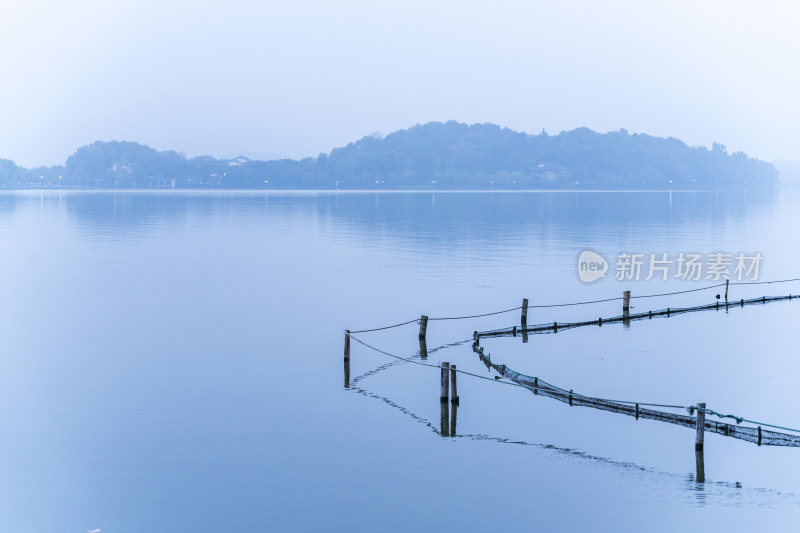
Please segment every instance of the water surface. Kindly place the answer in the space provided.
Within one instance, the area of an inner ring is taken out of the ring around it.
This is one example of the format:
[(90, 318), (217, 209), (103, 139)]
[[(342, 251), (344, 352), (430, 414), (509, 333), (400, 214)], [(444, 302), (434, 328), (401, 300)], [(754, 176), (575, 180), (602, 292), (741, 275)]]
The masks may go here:
[[(342, 331), (397, 323), (423, 315), (447, 317), (511, 308), (527, 296), (533, 305), (662, 292), (704, 286), (707, 282), (618, 282), (610, 278), (587, 286), (578, 280), (575, 263), (579, 252), (762, 252), (762, 280), (798, 277), (796, 194), (604, 193), (57, 192), (0, 193), (0, 407), (4, 421), (0, 428), (0, 528), (4, 531), (312, 531), (497, 530), (564, 529), (669, 530), (703, 527), (746, 529), (786, 526), (800, 512), (799, 449), (765, 447), (707, 434), (703, 483), (697, 477), (693, 430), (558, 403), (509, 386), (462, 375), (456, 437), (441, 438), (438, 370), (397, 361), (353, 342), (349, 389), (344, 389)], [(798, 428), (796, 376), (800, 370), (794, 336), (800, 310), (794, 301), (774, 304), (536, 336), (524, 345), (519, 337), (484, 341), (494, 360), (576, 391), (603, 397), (682, 404), (705, 402), (712, 408)], [(429, 323), (429, 349), (470, 338), (474, 330), (514, 325), (520, 316), (513, 313), (480, 319)], [(390, 353), (413, 357), (418, 351), (416, 324), (358, 337)], [(578, 308), (530, 309), (529, 322), (567, 321), (619, 314), (619, 301)], [(460, 369), (489, 376), (466, 343), (432, 352), (427, 361), (456, 363)], [(710, 302), (715, 294), (700, 292), (655, 301), (635, 299), (636, 310)], [(731, 298), (800, 292), (798, 284), (733, 288)]]

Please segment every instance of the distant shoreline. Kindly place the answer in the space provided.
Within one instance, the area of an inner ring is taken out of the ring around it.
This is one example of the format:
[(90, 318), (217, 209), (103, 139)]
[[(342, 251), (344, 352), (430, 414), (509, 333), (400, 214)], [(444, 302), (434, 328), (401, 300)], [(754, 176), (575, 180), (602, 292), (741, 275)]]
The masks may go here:
[(625, 130), (600, 134), (585, 127), (551, 136), (544, 131), (536, 136), (492, 124), (465, 124), (452, 121), (419, 125), (384, 136), (371, 135), (313, 158), (259, 161), (240, 156), (233, 159), (217, 159), (208, 155), (189, 158), (175, 151), (160, 151), (135, 142), (121, 141), (96, 142), (81, 147), (60, 166), (25, 168), (0, 158), (0, 186), (15, 188), (96, 188), (297, 190), (442, 190), (465, 189), (490, 190), (689, 190), (768, 188), (777, 187), (779, 173), (772, 164), (755, 159), (742, 152), (729, 153), (724, 145), (715, 142), (711, 148), (689, 146), (677, 139), (630, 133)]

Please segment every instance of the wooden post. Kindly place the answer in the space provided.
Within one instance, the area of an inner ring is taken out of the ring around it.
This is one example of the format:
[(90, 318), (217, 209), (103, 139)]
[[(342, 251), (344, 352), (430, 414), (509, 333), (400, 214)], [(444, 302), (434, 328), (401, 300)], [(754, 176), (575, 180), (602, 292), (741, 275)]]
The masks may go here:
[(458, 404), (454, 403), (451, 407), (450, 430), (450, 436), (455, 438), (456, 434), (457, 412), (458, 408)]
[(420, 319), (419, 339), (425, 339), (426, 337), (426, 333), (428, 318), (428, 316), (424, 315), (422, 315)]
[(706, 403), (699, 403), (697, 412), (696, 433), (696, 441), (695, 446), (696, 450), (702, 450), (704, 445), (704, 437), (705, 415), (705, 411)]
[(423, 359), (427, 358), (428, 353), (427, 352), (427, 348), (426, 339), (422, 338), (420, 339), (419, 340), (419, 351), (420, 355)]
[(522, 304), (521, 319), (521, 325), (524, 327), (522, 328), (526, 327), (527, 323), (528, 299), (527, 298), (523, 298)]
[(449, 385), (450, 377), (449, 362), (441, 362), (441, 387), (440, 402), (447, 402), (449, 394)]
[(538, 395), (538, 377), (535, 377), (534, 380), (534, 394), (537, 395)]
[(350, 359), (350, 330), (345, 330), (345, 334), (344, 355), (344, 361), (349, 361)]
[(524, 327), (522, 331), (522, 341), (523, 343), (527, 343), (528, 341), (528, 334), (527, 327)]
[(728, 293), (729, 283), (729, 279), (726, 279), (725, 290), (725, 300), (727, 306), (728, 298)]
[(459, 398), (457, 392), (457, 374), (456, 365), (454, 364), (450, 366), (451, 390), (450, 399), (451, 403), (455, 404), (459, 404)]
[(345, 359), (344, 362), (344, 387), (345, 389), (349, 389), (350, 385), (350, 363), (349, 359)]
[(449, 420), (449, 404), (445, 401), (440, 402), (440, 437), (450, 437)]
[(629, 328), (630, 326), (630, 301), (631, 295), (630, 291), (623, 291), (623, 323), (624, 327)]

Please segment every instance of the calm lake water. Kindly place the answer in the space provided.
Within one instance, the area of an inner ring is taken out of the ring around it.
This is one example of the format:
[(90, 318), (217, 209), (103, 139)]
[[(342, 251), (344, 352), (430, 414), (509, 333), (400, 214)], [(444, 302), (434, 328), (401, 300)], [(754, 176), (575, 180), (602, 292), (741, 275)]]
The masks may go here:
[[(495, 382), (460, 376), (456, 437), (440, 437), (439, 370), (398, 361), (353, 342), (349, 389), (344, 388), (343, 332), (401, 322), (421, 316), (458, 316), (512, 308), (526, 296), (535, 305), (618, 297), (626, 288), (639, 295), (707, 286), (708, 281), (615, 281), (612, 267), (605, 279), (588, 286), (578, 280), (576, 262), (581, 250), (592, 249), (614, 259), (619, 252), (762, 252), (761, 280), (800, 277), (797, 193), (577, 193), (83, 192), (0, 192), (0, 530), (17, 532), (272, 531), (455, 531), (599, 530), (638, 531), (788, 529), (800, 515), (800, 449), (762, 446), (707, 433), (704, 458), (705, 482), (698, 482), (693, 429), (567, 405)], [(711, 409), (798, 428), (800, 301), (764, 305), (559, 332), (555, 334), (482, 341), (495, 361), (586, 395), (684, 405), (706, 402)], [(471, 338), (473, 331), (515, 325), (520, 316), (514, 312), (485, 318), (428, 323), (428, 349)], [(529, 324), (619, 315), (618, 301), (586, 306), (529, 310)], [(418, 353), (417, 324), (357, 336), (382, 350), (408, 357)], [(466, 342), (430, 353), (428, 362), (448, 361), (467, 371), (491, 377)], [(635, 311), (714, 302), (715, 290), (634, 301)], [(731, 298), (800, 293), (800, 283), (731, 288)]]

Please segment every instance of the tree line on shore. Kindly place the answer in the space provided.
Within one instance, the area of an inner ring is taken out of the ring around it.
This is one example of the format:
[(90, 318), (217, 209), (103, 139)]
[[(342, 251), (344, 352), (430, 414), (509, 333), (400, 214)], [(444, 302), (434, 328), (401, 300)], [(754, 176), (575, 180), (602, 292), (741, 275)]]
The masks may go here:
[(779, 174), (773, 165), (747, 156), (744, 152), (729, 153), (723, 145), (715, 143), (712, 147), (691, 147), (676, 138), (659, 138), (644, 134), (631, 134), (625, 130), (600, 134), (584, 127), (554, 135), (543, 132), (532, 135), (489, 124), (464, 124), (453, 121), (428, 123), (385, 135), (373, 134), (314, 158), (258, 161), (245, 158), (219, 159), (208, 156), (188, 158), (176, 151), (161, 151), (133, 142), (97, 142), (80, 148), (61, 165), (26, 169), (7, 159), (0, 159), (0, 187), (177, 188), (340, 188), (345, 189), (452, 188), (627, 189), (687, 189), (766, 188), (776, 186)]

